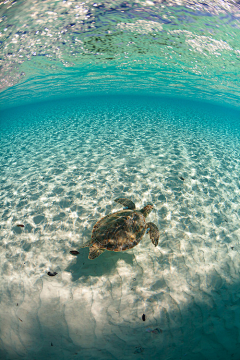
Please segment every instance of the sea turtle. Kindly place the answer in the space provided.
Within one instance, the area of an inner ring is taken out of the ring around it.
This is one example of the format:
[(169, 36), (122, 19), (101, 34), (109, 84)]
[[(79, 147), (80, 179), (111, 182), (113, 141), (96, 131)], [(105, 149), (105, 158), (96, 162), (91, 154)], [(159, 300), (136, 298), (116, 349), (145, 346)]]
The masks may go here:
[[(118, 252), (130, 249), (137, 245), (141, 240), (146, 230), (150, 230), (150, 238), (153, 244), (157, 246), (159, 238), (159, 231), (156, 225), (151, 222), (146, 223), (145, 219), (152, 210), (154, 205), (149, 204), (140, 210), (135, 210), (135, 205), (131, 200), (124, 198), (118, 198), (114, 201), (121, 204), (126, 208), (117, 212), (108, 215), (99, 220), (93, 227), (91, 241), (83, 247), (89, 247), (89, 259), (94, 259), (101, 255), (105, 250)], [(73, 254), (77, 252), (72, 251)]]

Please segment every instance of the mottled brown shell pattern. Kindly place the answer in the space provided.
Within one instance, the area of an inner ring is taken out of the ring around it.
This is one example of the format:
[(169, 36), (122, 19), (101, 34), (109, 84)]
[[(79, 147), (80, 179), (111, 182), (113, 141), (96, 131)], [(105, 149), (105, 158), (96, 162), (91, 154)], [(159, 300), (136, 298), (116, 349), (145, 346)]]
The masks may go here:
[(110, 214), (103, 218), (98, 221), (93, 228), (92, 235), (92, 239), (91, 243), (97, 243), (98, 248), (103, 248), (107, 250), (116, 251), (122, 251), (130, 249), (138, 244), (142, 238), (145, 232), (146, 227), (145, 218), (141, 212), (137, 210), (122, 210), (115, 213)]

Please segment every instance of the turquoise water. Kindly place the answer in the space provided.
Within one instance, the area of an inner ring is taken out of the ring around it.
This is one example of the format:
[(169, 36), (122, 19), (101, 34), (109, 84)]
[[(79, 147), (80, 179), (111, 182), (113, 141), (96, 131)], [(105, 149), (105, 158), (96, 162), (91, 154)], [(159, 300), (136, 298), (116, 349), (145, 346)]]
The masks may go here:
[[(130, 96), (98, 96), (35, 104), (3, 111), (1, 122), (1, 307), (1, 359), (123, 359), (141, 358), (186, 359), (239, 359), (238, 333), (240, 329), (238, 304), (239, 274), (239, 171), (240, 165), (239, 112), (230, 108), (169, 98)], [(94, 261), (88, 259), (88, 248), (80, 249), (90, 238), (93, 225), (101, 217), (120, 208), (113, 200), (120, 196), (131, 198), (139, 209), (151, 201), (155, 207), (149, 217), (160, 229), (160, 244), (155, 249), (147, 235), (135, 249), (120, 253), (106, 252)], [(81, 252), (76, 259), (68, 252), (73, 249)], [(58, 272), (55, 277), (48, 277), (47, 271)], [(142, 322), (142, 314), (147, 317)]]
[[(0, 360), (78, 359), (85, 360), (142, 359), (185, 360), (240, 359), (239, 288), (240, 238), (239, 221), (240, 180), (239, 41), (239, 4), (235, 2), (212, 2), (108, 1), (102, 3), (69, 1), (10, 1), (0, 2), (0, 84), (0, 161), (1, 167), (0, 190)], [(147, 233), (137, 246), (125, 252), (106, 252), (94, 260), (88, 260), (89, 248), (82, 248), (90, 240), (93, 226), (100, 218), (122, 208), (113, 200), (119, 197), (130, 198), (139, 210), (150, 202), (155, 206), (148, 219), (159, 227), (160, 236), (158, 246), (154, 248)], [(70, 250), (79, 250), (79, 256), (71, 256)]]

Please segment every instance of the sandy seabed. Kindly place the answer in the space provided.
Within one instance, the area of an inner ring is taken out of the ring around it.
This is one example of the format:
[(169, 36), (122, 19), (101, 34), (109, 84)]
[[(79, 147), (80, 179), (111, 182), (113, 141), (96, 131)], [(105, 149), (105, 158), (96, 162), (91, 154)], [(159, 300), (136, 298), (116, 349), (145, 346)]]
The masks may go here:
[[(239, 236), (240, 160), (239, 132), (229, 110), (220, 111), (167, 101), (112, 100), (94, 99), (90, 101), (79, 101), (30, 106), (14, 114), (6, 115), (2, 122), (0, 158), (2, 167), (0, 200), (1, 226), (0, 269), (0, 360), (81, 359), (151, 359), (172, 360), (240, 359), (240, 251)], [(130, 198), (139, 209), (150, 202), (154, 204), (154, 209), (148, 218), (160, 228), (160, 243), (155, 249), (146, 233), (140, 244), (127, 252), (116, 253), (108, 251), (93, 261), (88, 259), (88, 248), (80, 248), (90, 239), (93, 226), (101, 217), (122, 208), (113, 201), (119, 196)], [(77, 258), (70, 255), (69, 250), (80, 250)], [(48, 276), (48, 271), (57, 272), (55, 277)]]

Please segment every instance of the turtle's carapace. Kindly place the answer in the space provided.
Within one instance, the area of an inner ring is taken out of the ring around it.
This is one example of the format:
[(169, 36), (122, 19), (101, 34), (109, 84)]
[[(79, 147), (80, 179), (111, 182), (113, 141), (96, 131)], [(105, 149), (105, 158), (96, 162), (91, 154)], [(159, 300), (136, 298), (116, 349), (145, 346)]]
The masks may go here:
[(146, 223), (145, 219), (152, 210), (154, 205), (150, 204), (146, 205), (142, 210), (135, 210), (135, 205), (131, 200), (123, 198), (117, 198), (115, 201), (129, 208), (108, 215), (99, 220), (93, 227), (91, 241), (83, 247), (89, 247), (89, 259), (94, 259), (101, 255), (105, 250), (119, 252), (128, 250), (136, 246), (141, 240), (147, 229), (149, 230), (150, 238), (154, 246), (158, 246), (159, 235), (159, 231), (156, 225), (151, 222)]

